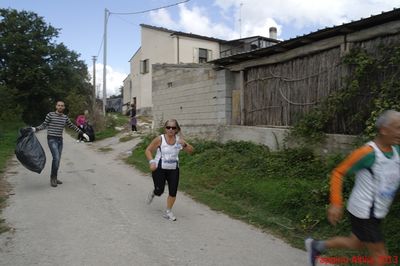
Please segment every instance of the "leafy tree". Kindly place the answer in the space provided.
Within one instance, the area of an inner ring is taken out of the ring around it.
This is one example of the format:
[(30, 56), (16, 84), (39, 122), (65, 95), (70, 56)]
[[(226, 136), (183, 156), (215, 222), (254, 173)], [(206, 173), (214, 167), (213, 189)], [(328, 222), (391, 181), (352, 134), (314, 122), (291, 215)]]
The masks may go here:
[(71, 93), (80, 97), (74, 97), (86, 105), (90, 102), (91, 93), (87, 67), (76, 52), (68, 50), (64, 44), (57, 44), (55, 41), (58, 36), (59, 30), (46, 23), (43, 18), (34, 13), (26, 11), (19, 12), (13, 9), (0, 9), (0, 84), (4, 86), (1, 91), (11, 106), (20, 106), (20, 112), (24, 121), (29, 124), (35, 124), (41, 121), (47, 112), (54, 109), (56, 99), (66, 99)]

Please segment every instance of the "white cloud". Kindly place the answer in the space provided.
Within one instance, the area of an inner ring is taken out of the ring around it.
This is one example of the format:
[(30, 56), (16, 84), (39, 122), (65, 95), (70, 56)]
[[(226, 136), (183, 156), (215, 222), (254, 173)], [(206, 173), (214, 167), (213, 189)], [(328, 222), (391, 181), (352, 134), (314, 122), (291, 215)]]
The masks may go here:
[(157, 24), (165, 28), (172, 29), (178, 28), (180, 26), (175, 23), (166, 9), (161, 9), (159, 10), (150, 12), (150, 17), (152, 21), (157, 21)]
[[(107, 65), (106, 68), (106, 77), (107, 97), (111, 96), (112, 95), (118, 95), (119, 93), (119, 88), (124, 85), (123, 84), (123, 80), (127, 77), (127, 74), (113, 70), (112, 66)], [(96, 63), (96, 82), (97, 94), (96, 92), (97, 97), (102, 98), (103, 98), (103, 64), (99, 63)], [(93, 84), (93, 65), (88, 68), (90, 69), (91, 81)]]
[(152, 12), (150, 16), (151, 20), (154, 25), (168, 28), (172, 30), (177, 30), (200, 35), (217, 38), (230, 39), (238, 38), (238, 34), (234, 32), (234, 30), (227, 26), (222, 23), (217, 23), (212, 21), (207, 15), (208, 13), (206, 9), (202, 7), (195, 6), (191, 9), (187, 8), (184, 4), (179, 6), (179, 18), (174, 21), (171, 17), (168, 11), (164, 9), (156, 12)]
[(240, 3), (244, 3), (241, 8), (242, 20), (243, 27), (255, 27), (261, 29), (267, 19), (271, 19), (279, 24), (284, 24), (288, 26), (300, 29), (310, 25), (323, 27), (337, 25), (354, 20), (358, 20), (363, 17), (367, 17), (381, 13), (383, 11), (388, 11), (399, 5), (398, 0), (384, 0), (380, 1), (372, 0), (302, 0), (303, 1), (294, 0), (215, 0), (215, 5), (221, 8), (225, 12), (230, 9), (234, 9), (236, 19), (239, 19), (240, 7)]
[[(278, 28), (278, 38), (285, 31), (295, 30), (299, 31), (311, 28), (324, 28), (364, 18), (381, 13), (383, 11), (388, 11), (399, 5), (399, 0), (301, 0), (215, 0), (212, 5), (201, 7), (202, 2), (197, 2), (196, 5), (190, 7), (184, 4), (179, 6), (179, 17), (173, 19), (168, 10), (161, 10), (152, 14), (152, 23), (160, 26), (167, 25), (173, 29), (180, 30), (191, 33), (207, 36), (225, 39), (234, 39), (239, 37), (240, 30), (242, 37), (258, 35), (269, 36), (269, 27), (273, 26)], [(218, 18), (213, 15), (209, 15), (212, 13), (218, 13)], [(241, 25), (239, 25), (239, 19), (241, 16)], [(215, 12), (208, 12), (211, 8)]]

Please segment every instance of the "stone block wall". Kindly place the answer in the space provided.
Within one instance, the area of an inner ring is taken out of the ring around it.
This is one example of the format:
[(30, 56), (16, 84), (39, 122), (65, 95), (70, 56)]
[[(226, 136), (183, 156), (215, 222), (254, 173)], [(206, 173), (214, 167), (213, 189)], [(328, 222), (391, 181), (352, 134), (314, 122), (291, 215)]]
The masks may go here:
[(231, 83), (231, 74), (227, 71), (215, 71), (212, 65), (206, 64), (153, 64), (153, 71), (152, 85), (153, 117), (155, 127), (159, 126), (160, 122), (170, 118), (176, 118), (182, 127), (191, 127), (198, 130), (202, 127), (215, 131), (216, 125), (225, 125), (230, 123), (231, 113), (231, 88), (229, 87)]

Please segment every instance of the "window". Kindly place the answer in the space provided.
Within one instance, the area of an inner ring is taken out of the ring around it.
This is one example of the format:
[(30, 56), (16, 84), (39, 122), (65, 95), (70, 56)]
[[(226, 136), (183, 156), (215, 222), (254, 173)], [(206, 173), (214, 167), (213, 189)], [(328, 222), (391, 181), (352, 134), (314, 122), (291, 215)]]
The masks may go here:
[(140, 63), (140, 73), (143, 74), (148, 73), (149, 71), (149, 59), (145, 59), (147, 60), (141, 60)]
[(208, 60), (208, 53), (207, 49), (199, 48), (199, 63), (206, 63)]
[(193, 63), (205, 63), (211, 60), (212, 60), (212, 50), (210, 50), (203, 48), (193, 48)]

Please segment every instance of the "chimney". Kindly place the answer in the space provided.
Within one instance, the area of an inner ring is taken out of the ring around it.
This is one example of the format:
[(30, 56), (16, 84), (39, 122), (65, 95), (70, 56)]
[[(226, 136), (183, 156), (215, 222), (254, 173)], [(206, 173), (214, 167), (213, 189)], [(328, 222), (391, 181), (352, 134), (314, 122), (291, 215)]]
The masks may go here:
[(273, 39), (277, 39), (277, 28), (275, 27), (270, 27), (269, 30), (269, 38)]

